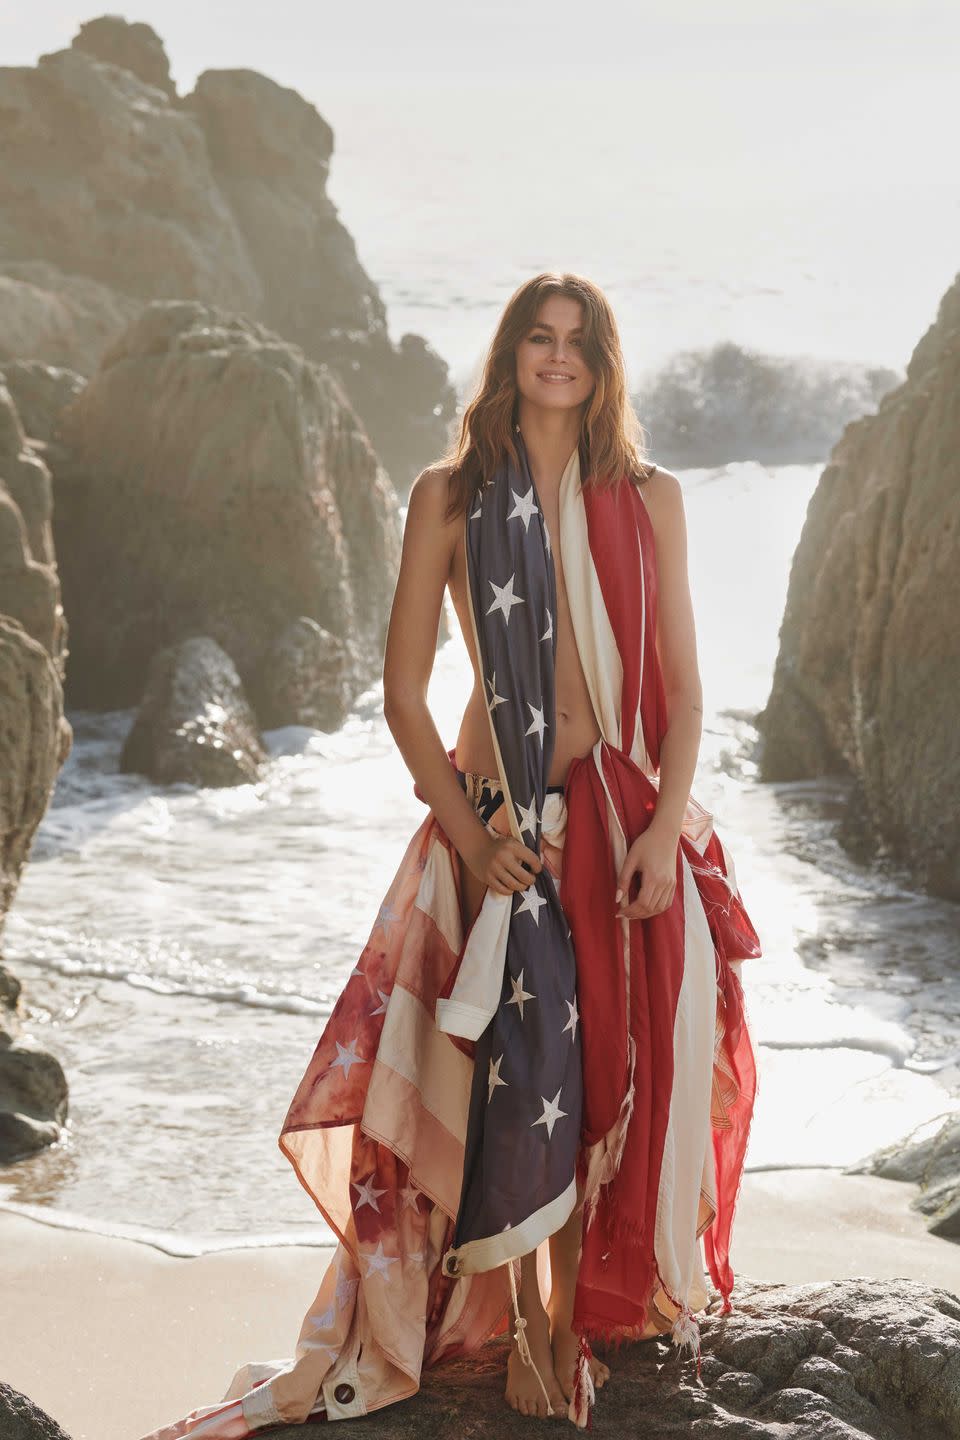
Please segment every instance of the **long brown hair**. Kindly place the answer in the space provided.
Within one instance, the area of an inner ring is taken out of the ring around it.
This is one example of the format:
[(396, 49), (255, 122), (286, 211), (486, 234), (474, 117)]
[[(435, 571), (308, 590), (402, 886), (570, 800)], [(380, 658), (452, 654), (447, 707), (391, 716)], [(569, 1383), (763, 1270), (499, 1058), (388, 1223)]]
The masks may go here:
[(549, 295), (558, 294), (580, 301), (583, 311), (583, 352), (586, 365), (597, 381), (584, 415), (579, 440), (582, 486), (616, 486), (625, 475), (638, 485), (645, 482), (656, 467), (645, 462), (646, 434), (630, 403), (620, 339), (612, 309), (602, 291), (585, 277), (569, 272), (542, 272), (521, 285), (508, 300), (486, 356), (476, 392), (462, 414), (459, 437), (452, 442), (438, 464), (452, 467), (445, 520), (449, 522), (468, 507), (476, 493), (492, 475), (505, 451), (520, 464), (514, 438), (517, 403), (515, 348), (535, 323), (539, 308)]

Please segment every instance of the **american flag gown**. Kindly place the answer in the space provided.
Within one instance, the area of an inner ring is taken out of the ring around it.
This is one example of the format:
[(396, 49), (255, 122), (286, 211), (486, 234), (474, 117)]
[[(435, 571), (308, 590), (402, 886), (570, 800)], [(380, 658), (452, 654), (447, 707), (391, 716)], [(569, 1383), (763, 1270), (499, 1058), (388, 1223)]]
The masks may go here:
[[(201, 1407), (141, 1440), (177, 1440), (186, 1434), (229, 1440), (274, 1425), (354, 1417), (416, 1394), (423, 1371), (507, 1331), (516, 1310), (516, 1262), (564, 1224), (584, 1186), (583, 1246), (572, 1322), (586, 1354), (591, 1340), (636, 1339), (651, 1320), (699, 1360), (698, 1312), (711, 1301), (703, 1262), (726, 1310), (732, 1308), (731, 1232), (756, 1094), (757, 1069), (740, 976), (741, 962), (762, 952), (712, 815), (690, 796), (677, 849), (677, 886), (671, 907), (647, 920), (616, 917), (616, 878), (628, 848), (654, 813), (667, 705), (656, 646), (657, 576), (653, 528), (639, 489), (628, 481), (606, 491), (581, 486), (579, 445), (565, 466), (558, 500), (563, 570), (575, 639), (601, 733), (591, 752), (571, 762), (563, 794), (546, 789), (553, 748), (556, 580), (550, 540), (518, 426), (514, 446), (464, 515), (470, 613), (510, 833), (545, 856), (545, 866), (526, 890), (503, 896), (488, 889), (475, 919), (463, 927), (458, 856), (431, 810), (414, 834), (289, 1106), (277, 1143), (339, 1242), (303, 1322), (293, 1358), (243, 1364), (221, 1402)], [(546, 1245), (537, 1256), (541, 1283), (549, 1273)]]

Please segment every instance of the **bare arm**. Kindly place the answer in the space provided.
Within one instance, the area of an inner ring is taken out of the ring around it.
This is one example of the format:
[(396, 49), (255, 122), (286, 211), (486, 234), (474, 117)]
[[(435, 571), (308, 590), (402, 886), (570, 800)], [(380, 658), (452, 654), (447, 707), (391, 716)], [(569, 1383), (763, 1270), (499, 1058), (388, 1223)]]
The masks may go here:
[[(418, 476), (410, 492), (399, 574), (388, 627), (383, 674), (385, 719), (405, 761), (429, 807), (469, 868), (499, 893), (526, 887), (542, 864), (536, 854), (511, 837), (492, 837), (458, 783), (427, 703), (427, 691), (435, 656), (443, 597), (463, 517), (445, 523), (443, 516), (447, 498), (447, 475), (444, 469), (427, 469)], [(525, 870), (520, 861), (525, 857), (530, 868)]]
[[(672, 905), (677, 887), (677, 849), (698, 755), (702, 728), (702, 692), (697, 654), (693, 610), (688, 581), (686, 528), (681, 486), (673, 473), (659, 469), (643, 488), (655, 533), (659, 595), (656, 643), (663, 676), (669, 722), (660, 746), (658, 801), (650, 824), (632, 843), (617, 876), (617, 914), (633, 919), (653, 916)], [(639, 891), (633, 900), (628, 899), (634, 875), (640, 876)]]
[(649, 507), (655, 530), (658, 577), (657, 649), (662, 669), (669, 721), (660, 749), (659, 795), (653, 825), (675, 839), (679, 836), (697, 764), (701, 739), (703, 699), (697, 652), (694, 615), (689, 585), (686, 522), (680, 481), (671, 472), (658, 469), (651, 483)]

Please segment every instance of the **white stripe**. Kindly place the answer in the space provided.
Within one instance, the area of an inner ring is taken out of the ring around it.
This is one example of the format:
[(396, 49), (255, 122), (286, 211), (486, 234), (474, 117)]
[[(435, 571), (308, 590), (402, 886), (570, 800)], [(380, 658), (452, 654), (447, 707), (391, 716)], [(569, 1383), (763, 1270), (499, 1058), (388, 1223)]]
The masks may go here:
[(456, 1257), (460, 1263), (457, 1275), (487, 1270), (535, 1250), (541, 1241), (559, 1230), (575, 1208), (577, 1197), (576, 1177), (573, 1177), (564, 1191), (518, 1225), (510, 1227), (494, 1235), (467, 1242), (462, 1246), (446, 1251), (443, 1258), (444, 1274), (449, 1257)]
[(620, 715), (619, 703), (623, 684), (622, 664), (614, 633), (608, 617), (589, 544), (589, 535), (580, 482), (579, 456), (575, 451), (563, 475), (559, 497), (562, 561), (572, 625), (582, 668), (598, 724), (605, 739), (617, 748), (621, 748)]
[(640, 686), (638, 691), (637, 706), (634, 722), (634, 730), (629, 757), (647, 773), (652, 767), (646, 750), (641, 719), (642, 713), (642, 690), (644, 671), (645, 644), (646, 590), (647, 586), (643, 550), (643, 541), (639, 525), (635, 521), (640, 559), (641, 591), (640, 652)]
[(673, 1082), (658, 1196), (655, 1249), (659, 1271), (670, 1293), (697, 1308), (690, 1289), (698, 1279), (698, 1244), (696, 1237), (700, 1192), (704, 1174), (705, 1148), (710, 1135), (710, 1107), (716, 1015), (716, 968), (712, 936), (688, 860), (682, 855), (685, 953), (683, 978), (675, 1017)]
[[(424, 1105), (454, 1137), (465, 1143), (473, 1062), (458, 1049), (449, 1038), (438, 1030), (426, 1006), (399, 983), (393, 987), (375, 1060), (400, 1074), (418, 1089)], [(382, 1114), (377, 1123), (383, 1124)]]
[(463, 934), (462, 917), (452, 867), (455, 862), (453, 854), (440, 839), (435, 839), (430, 847), (415, 900), (415, 906), (429, 915), (436, 925), (452, 952), (458, 953), (462, 944)]

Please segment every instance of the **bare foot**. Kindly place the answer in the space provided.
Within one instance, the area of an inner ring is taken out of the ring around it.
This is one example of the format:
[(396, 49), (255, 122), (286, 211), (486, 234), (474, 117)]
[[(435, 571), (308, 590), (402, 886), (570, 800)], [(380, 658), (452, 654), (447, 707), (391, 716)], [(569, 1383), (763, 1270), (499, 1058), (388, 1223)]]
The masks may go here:
[[(542, 1378), (550, 1399), (550, 1418), (565, 1418), (567, 1413), (567, 1403), (555, 1373), (551, 1347), (548, 1317), (541, 1307), (529, 1316), (525, 1332), (531, 1356)], [(547, 1401), (533, 1368), (523, 1360), (513, 1338), (507, 1364), (506, 1401), (522, 1415), (548, 1418)]]
[[(551, 1327), (551, 1345), (556, 1376), (568, 1401), (573, 1394), (575, 1369), (579, 1345), (578, 1335), (568, 1327), (559, 1323)], [(587, 1359), (595, 1387), (600, 1388), (610, 1376), (610, 1368), (593, 1354)]]

